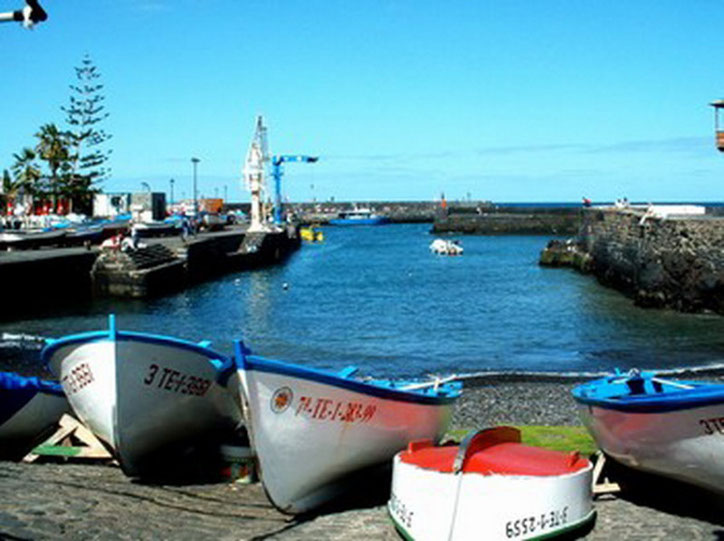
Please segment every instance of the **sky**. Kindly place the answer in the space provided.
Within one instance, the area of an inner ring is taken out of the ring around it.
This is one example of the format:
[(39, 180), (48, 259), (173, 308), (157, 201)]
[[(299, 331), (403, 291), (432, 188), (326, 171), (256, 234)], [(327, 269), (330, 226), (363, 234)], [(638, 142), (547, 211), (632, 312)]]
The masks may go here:
[[(174, 198), (192, 197), (192, 157), (198, 157), (198, 190), (207, 197), (228, 195), (230, 201), (249, 201), (240, 176), (257, 115), (264, 115), (273, 154), (307, 154), (321, 157), (316, 164), (288, 164), (283, 180), (284, 197), (292, 201), (432, 200), (441, 197), (500, 202), (609, 201), (625, 196), (632, 201), (723, 201), (724, 157), (714, 146), (714, 113), (709, 103), (724, 96), (724, 71), (718, 61), (724, 17), (723, 0), (639, 0), (632, 2), (601, 0), (415, 0), (40, 0), (50, 17), (31, 32), (14, 23), (0, 23), (0, 54), (4, 60), (0, 80), (0, 169), (11, 167), (13, 154), (36, 143), (33, 134), (46, 122), (63, 123), (76, 68), (87, 53), (101, 72), (107, 117), (101, 125), (111, 135), (111, 177), (101, 186), (104, 191), (141, 191), (144, 181), (155, 191), (168, 191), (174, 178)], [(20, 8), (23, 0), (0, 0), (0, 12)]]

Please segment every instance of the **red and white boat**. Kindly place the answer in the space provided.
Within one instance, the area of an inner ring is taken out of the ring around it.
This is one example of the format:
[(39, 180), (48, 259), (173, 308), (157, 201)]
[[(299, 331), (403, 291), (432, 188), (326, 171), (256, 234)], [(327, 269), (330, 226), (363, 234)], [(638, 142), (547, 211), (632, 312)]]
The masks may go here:
[(386, 463), (411, 440), (425, 438), (437, 441), (444, 435), (451, 416), (453, 403), (460, 395), (462, 385), (458, 382), (433, 381), (420, 383), (355, 378), (354, 366), (339, 372), (324, 371), (250, 355), (241, 342), (236, 341), (235, 350), (245, 404), (247, 429), (261, 469), (261, 479), (272, 503), (284, 513), (302, 513), (329, 501), (347, 487), (350, 474), (370, 466)]
[(391, 499), (388, 504), (388, 511), (396, 527), (406, 539), (418, 541), (433, 540), (532, 539), (559, 535), (589, 525), (595, 516), (592, 504), (592, 464), (577, 453), (564, 453), (520, 444), (520, 431), (512, 427), (498, 427), (470, 433), (459, 446), (435, 447), (431, 441), (410, 442), (407, 450), (399, 453), (394, 457)]

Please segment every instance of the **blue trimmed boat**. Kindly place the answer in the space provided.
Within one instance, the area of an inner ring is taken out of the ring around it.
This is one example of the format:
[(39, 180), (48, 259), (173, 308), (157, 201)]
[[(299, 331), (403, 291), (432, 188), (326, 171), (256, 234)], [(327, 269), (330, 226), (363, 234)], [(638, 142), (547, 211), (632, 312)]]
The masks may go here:
[(724, 384), (693, 381), (669, 380), (652, 373), (634, 370), (626, 374), (619, 373), (575, 387), (572, 392), (579, 405), (582, 420), (602, 451), (614, 459), (632, 468), (673, 478), (719, 493), (724, 492), (724, 462), (720, 459), (724, 454)]
[(338, 217), (329, 220), (330, 225), (344, 226), (355, 225), (379, 225), (387, 223), (389, 219), (384, 216), (373, 213), (370, 209), (355, 209), (353, 210), (339, 213)]
[(215, 446), (233, 437), (242, 422), (235, 365), (232, 359), (211, 349), (208, 342), (195, 343), (171, 337), (137, 332), (121, 331), (116, 328), (115, 319), (112, 314), (109, 318), (109, 329), (69, 336), (49, 342), (42, 352), (43, 359), (58, 377), (75, 413), (113, 452), (125, 473), (130, 476), (159, 474), (194, 450)]
[(62, 415), (70, 411), (66, 397), (60, 385), (56, 382), (45, 381), (35, 377), (25, 377), (14, 373), (0, 372), (0, 459), (20, 459), (56, 427)]
[(461, 383), (451, 379), (421, 382), (362, 379), (354, 377), (358, 369), (350, 367), (338, 372), (320, 370), (252, 355), (238, 340), (235, 344), (235, 355), (240, 375), (248, 431), (260, 465), (262, 482), (272, 503), (283, 512), (295, 514), (305, 512), (326, 502), (345, 489), (349, 474), (367, 467), (387, 462), (411, 440), (426, 439), (437, 441), (444, 435), (451, 417), (453, 404), (461, 393)]

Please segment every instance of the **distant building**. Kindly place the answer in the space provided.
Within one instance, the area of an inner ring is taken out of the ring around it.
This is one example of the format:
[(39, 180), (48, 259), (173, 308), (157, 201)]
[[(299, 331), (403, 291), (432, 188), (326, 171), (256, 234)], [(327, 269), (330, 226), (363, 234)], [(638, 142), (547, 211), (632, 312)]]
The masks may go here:
[(93, 203), (93, 215), (99, 217), (114, 217), (120, 214), (127, 214), (131, 212), (131, 193), (101, 193), (95, 195)]

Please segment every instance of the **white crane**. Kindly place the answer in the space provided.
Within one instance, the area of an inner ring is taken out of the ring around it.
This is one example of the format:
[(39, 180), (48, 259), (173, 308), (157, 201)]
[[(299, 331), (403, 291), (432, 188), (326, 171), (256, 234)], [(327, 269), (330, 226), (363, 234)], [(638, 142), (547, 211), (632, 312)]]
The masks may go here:
[(267, 130), (263, 123), (263, 117), (259, 114), (256, 123), (255, 131), (247, 153), (243, 169), (243, 174), (246, 187), (251, 192), (251, 206), (249, 231), (265, 231), (266, 216), (262, 207), (263, 196), (266, 189), (266, 170), (270, 160), (268, 151)]

